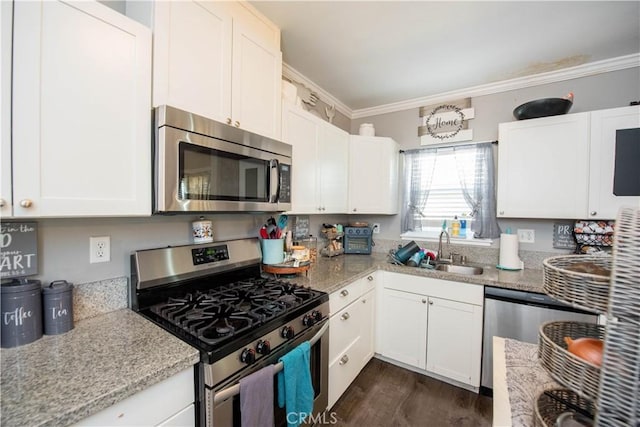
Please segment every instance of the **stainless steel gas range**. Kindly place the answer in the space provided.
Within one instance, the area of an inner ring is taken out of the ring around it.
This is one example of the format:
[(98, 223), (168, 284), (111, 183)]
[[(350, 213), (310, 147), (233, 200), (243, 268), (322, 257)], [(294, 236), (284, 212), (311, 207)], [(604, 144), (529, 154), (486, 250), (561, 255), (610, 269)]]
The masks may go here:
[[(201, 356), (195, 372), (196, 386), (196, 424), (207, 426), (239, 426), (241, 418), (238, 381), (245, 376), (270, 364), (276, 364), (281, 356), (305, 341), (311, 342), (310, 370), (315, 395), (314, 413), (319, 414), (325, 410), (328, 402), (328, 326), (329, 306), (327, 294), (280, 280), (260, 277), (261, 254), (258, 239), (243, 239), (200, 245), (192, 245), (136, 251), (131, 257), (131, 308), (198, 349)], [(286, 412), (274, 403), (276, 425), (286, 425)]]

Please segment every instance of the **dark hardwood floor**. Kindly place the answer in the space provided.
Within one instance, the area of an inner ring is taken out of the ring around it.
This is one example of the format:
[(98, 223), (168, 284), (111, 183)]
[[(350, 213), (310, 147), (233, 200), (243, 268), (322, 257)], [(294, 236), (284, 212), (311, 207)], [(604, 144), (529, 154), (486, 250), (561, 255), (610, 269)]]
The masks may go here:
[(449, 426), (491, 426), (492, 416), (492, 399), (398, 367), (374, 358), (366, 366), (330, 411), (333, 412), (338, 426), (368, 427), (409, 426), (432, 427)]

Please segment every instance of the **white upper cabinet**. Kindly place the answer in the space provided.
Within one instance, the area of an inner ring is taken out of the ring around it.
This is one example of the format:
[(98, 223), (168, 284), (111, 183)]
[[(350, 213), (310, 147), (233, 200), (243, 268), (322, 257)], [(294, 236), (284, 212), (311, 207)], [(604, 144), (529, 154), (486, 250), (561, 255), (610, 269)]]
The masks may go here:
[(279, 29), (248, 5), (232, 2), (165, 1), (154, 3), (154, 61), (153, 106), (166, 104), (263, 135), (275, 138), (280, 138), (281, 112), (280, 108), (282, 60)]
[(13, 215), (19, 217), (122, 216), (151, 215), (151, 33), (149, 29), (97, 2), (73, 2), (14, 2), (12, 146), (13, 164)]
[(348, 212), (355, 214), (398, 214), (399, 162), (399, 146), (393, 139), (385, 137), (370, 137), (355, 135), (351, 135), (349, 143), (349, 183)]
[(580, 218), (587, 209), (587, 190), (589, 159), (589, 113), (581, 113), (504, 123), (499, 124), (499, 138), (497, 208), (498, 217), (535, 218)]
[(348, 186), (348, 145), (349, 137), (348, 133), (313, 115), (308, 112), (294, 106), (283, 104), (283, 110), (282, 131), (283, 141), (292, 145), (292, 213), (300, 214), (333, 213), (347, 213)]
[(621, 206), (640, 207), (640, 106), (632, 106), (592, 112), (591, 118), (591, 154), (589, 184), (589, 201), (588, 218), (615, 219)]
[(6, 218), (12, 216), (12, 196), (11, 155), (11, 54), (12, 32), (12, 9), (13, 3), (8, 1), (2, 1), (0, 5), (0, 66), (2, 71), (0, 74), (0, 217)]
[(640, 161), (640, 106), (625, 107), (499, 124), (499, 142), (497, 212), (499, 217), (567, 219), (615, 219), (620, 206), (640, 206), (640, 177), (637, 166)]

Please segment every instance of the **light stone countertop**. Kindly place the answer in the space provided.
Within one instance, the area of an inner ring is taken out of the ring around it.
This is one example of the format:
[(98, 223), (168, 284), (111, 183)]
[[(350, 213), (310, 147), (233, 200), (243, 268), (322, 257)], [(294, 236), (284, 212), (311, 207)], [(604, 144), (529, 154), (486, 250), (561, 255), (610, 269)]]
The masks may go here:
[(331, 258), (319, 257), (306, 274), (287, 279), (295, 283), (329, 293), (333, 292), (360, 278), (379, 270), (389, 271), (406, 274), (483, 285), (533, 292), (543, 293), (543, 271), (536, 269), (526, 269), (518, 271), (508, 271), (500, 270), (491, 265), (469, 264), (483, 266), (484, 272), (480, 275), (470, 275), (458, 274), (408, 266), (391, 264), (386, 254), (374, 253), (370, 255), (342, 255)]
[[(79, 421), (185, 369), (199, 362), (198, 351), (131, 310), (122, 309), (76, 322), (74, 329), (66, 334), (54, 336), (46, 336), (30, 344), (10, 349), (1, 349), (1, 402), (0, 423), (4, 426), (31, 426), (66, 425)], [(457, 274), (390, 264), (386, 254), (375, 253), (371, 255), (343, 255), (332, 258), (319, 257), (306, 274), (287, 279), (298, 284), (331, 293), (358, 279), (378, 270), (535, 292), (542, 292), (542, 270), (503, 271), (483, 264), (484, 274), (475, 276)]]
[(561, 388), (550, 376), (540, 363), (538, 357), (538, 345), (505, 338), (493, 337), (494, 359), (494, 386), (493, 405), (494, 411), (493, 426), (498, 427), (530, 427), (534, 425), (535, 407), (538, 396), (546, 390)]
[(0, 425), (5, 426), (62, 426), (77, 422), (198, 363), (199, 351), (129, 309), (122, 309), (77, 322), (73, 330), (61, 335), (45, 336), (35, 342), (14, 348), (1, 350), (1, 400)]

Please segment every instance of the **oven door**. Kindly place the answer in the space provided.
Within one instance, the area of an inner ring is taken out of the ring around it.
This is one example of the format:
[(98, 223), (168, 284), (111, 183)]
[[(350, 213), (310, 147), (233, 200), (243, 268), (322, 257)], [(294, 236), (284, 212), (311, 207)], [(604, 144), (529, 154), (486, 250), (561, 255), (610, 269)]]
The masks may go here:
[[(310, 341), (311, 346), (310, 353), (310, 366), (311, 378), (314, 391), (314, 405), (311, 420), (316, 420), (320, 419), (328, 404), (328, 357), (329, 335), (328, 331), (329, 323), (327, 318), (293, 340), (280, 347), (263, 360), (251, 366), (250, 370), (232, 378), (213, 389), (205, 387), (206, 423), (207, 427), (228, 427), (241, 425), (240, 399), (238, 382), (241, 378), (270, 364), (276, 364), (279, 358), (297, 346), (305, 341)], [(276, 376), (274, 376), (274, 411), (275, 427), (287, 426), (286, 412), (284, 408), (279, 408), (277, 404), (277, 383)]]
[(290, 209), (290, 168), (291, 158), (261, 149), (170, 127), (164, 126), (158, 129), (155, 147), (155, 201), (154, 208), (156, 213), (185, 212), (199, 212), (274, 211)]

